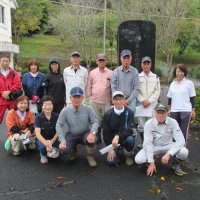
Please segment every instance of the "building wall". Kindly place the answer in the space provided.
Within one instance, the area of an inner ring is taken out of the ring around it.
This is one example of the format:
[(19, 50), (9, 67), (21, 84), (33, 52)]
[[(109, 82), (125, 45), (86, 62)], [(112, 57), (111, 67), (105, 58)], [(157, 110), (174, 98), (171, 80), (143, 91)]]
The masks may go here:
[(5, 9), (4, 8), (5, 12), (5, 16), (4, 23), (0, 23), (0, 41), (8, 42), (12, 43), (11, 25), (11, 8), (9, 4), (8, 4), (9, 2), (4, 0), (0, 0), (0, 5), (2, 5)]

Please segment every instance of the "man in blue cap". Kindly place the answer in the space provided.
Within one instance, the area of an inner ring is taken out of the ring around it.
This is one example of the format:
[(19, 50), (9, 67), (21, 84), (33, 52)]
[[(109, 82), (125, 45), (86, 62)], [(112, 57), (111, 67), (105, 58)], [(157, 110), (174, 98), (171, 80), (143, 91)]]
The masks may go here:
[(70, 54), (70, 58), (71, 66), (68, 67), (64, 69), (63, 73), (64, 83), (65, 81), (66, 93), (66, 104), (71, 104), (70, 95), (70, 91), (73, 87), (77, 86), (81, 87), (84, 92), (86, 91), (87, 81), (88, 77), (88, 73), (87, 69), (83, 67), (80, 65), (81, 55), (78, 51), (75, 51)]
[[(59, 147), (63, 153), (69, 154), (69, 159), (74, 160), (77, 156), (77, 145), (80, 144), (87, 145), (87, 153), (88, 153), (87, 157), (88, 163), (90, 167), (96, 167), (97, 164), (94, 158), (95, 151), (96, 147), (96, 134), (98, 127), (98, 119), (92, 107), (91, 106), (82, 104), (83, 99), (84, 95), (82, 88), (78, 87), (73, 87), (70, 91), (70, 99), (72, 103), (68, 106), (64, 108), (61, 112), (57, 121), (56, 127), (56, 131), (59, 138), (60, 143)], [(66, 128), (67, 132), (66, 135), (63, 131), (63, 128)]]
[(121, 57), (120, 57), (122, 65), (118, 67), (114, 70), (112, 74), (111, 85), (112, 93), (114, 93), (116, 91), (122, 91), (124, 95), (125, 99), (125, 106), (129, 107), (131, 110), (135, 111), (136, 101), (139, 91), (139, 81), (138, 70), (134, 67), (130, 65), (132, 61), (132, 54), (130, 50), (126, 49), (124, 49), (121, 53)]

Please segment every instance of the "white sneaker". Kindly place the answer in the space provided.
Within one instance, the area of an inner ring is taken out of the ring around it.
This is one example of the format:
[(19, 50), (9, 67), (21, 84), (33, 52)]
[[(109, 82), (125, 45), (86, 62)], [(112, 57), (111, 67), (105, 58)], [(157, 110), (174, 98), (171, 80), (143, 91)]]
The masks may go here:
[(45, 156), (41, 154), (40, 153), (41, 160), (40, 158), (40, 163), (45, 164), (49, 163), (48, 162), (48, 160), (47, 156)]

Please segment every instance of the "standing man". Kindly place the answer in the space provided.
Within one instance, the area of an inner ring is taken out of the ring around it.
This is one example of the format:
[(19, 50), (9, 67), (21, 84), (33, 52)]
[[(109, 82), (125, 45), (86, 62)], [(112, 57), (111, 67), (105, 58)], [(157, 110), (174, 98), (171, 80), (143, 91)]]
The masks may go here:
[(96, 61), (98, 67), (90, 72), (88, 80), (87, 92), (87, 96), (88, 96), (90, 100), (90, 104), (93, 108), (95, 112), (97, 115), (99, 121), (99, 125), (98, 132), (101, 133), (101, 128), (100, 128), (102, 117), (106, 111), (110, 108), (111, 104), (111, 81), (112, 71), (106, 67), (107, 59), (106, 55), (104, 54), (98, 54)]
[(15, 100), (11, 100), (11, 92), (13, 92), (21, 89), (21, 80), (17, 72), (10, 67), (10, 56), (7, 54), (4, 54), (0, 55), (0, 125), (2, 121), (7, 107), (10, 111), (15, 103)]
[(86, 89), (88, 76), (88, 72), (87, 69), (81, 66), (80, 65), (80, 59), (81, 57), (79, 52), (75, 51), (70, 54), (70, 58), (71, 66), (64, 69), (63, 75), (64, 79), (64, 81), (66, 89), (66, 104), (71, 104), (70, 96), (70, 92), (72, 88), (76, 86), (81, 87), (85, 94)]
[(125, 99), (125, 105), (134, 111), (135, 111), (136, 101), (139, 91), (139, 81), (138, 70), (132, 66), (130, 65), (132, 60), (132, 54), (130, 50), (126, 49), (124, 49), (121, 53), (121, 61), (122, 65), (118, 67), (113, 71), (112, 76), (111, 83), (112, 93), (114, 93), (116, 91), (122, 91), (124, 95)]
[[(88, 163), (90, 167), (96, 167), (97, 164), (94, 158), (95, 151), (96, 147), (96, 137), (95, 135), (97, 131), (98, 125), (98, 120), (96, 115), (94, 111), (91, 106), (82, 104), (84, 98), (84, 94), (82, 88), (78, 87), (73, 87), (70, 92), (70, 99), (72, 103), (68, 106), (64, 108), (61, 112), (57, 121), (56, 128), (56, 132), (59, 138), (60, 143), (59, 148), (65, 153), (69, 154), (69, 159), (74, 160), (77, 156), (77, 145), (80, 144), (87, 145), (87, 153), (88, 153), (87, 157)], [(67, 133), (62, 132), (64, 127), (66, 127)]]
[(172, 160), (172, 167), (174, 170), (175, 174), (182, 177), (185, 173), (180, 167), (180, 162), (186, 160), (188, 156), (188, 149), (185, 148), (185, 140), (180, 128), (176, 120), (168, 117), (168, 110), (166, 106), (162, 103), (158, 103), (155, 108), (155, 117), (147, 121), (144, 127), (144, 137), (143, 148), (138, 153), (135, 158), (136, 164), (148, 163), (147, 174), (148, 176), (152, 176), (155, 171), (156, 173), (156, 167), (154, 157), (155, 155), (164, 154), (161, 160), (163, 164), (168, 165)]
[[(154, 109), (156, 104), (157, 104), (159, 96), (160, 96), (160, 84), (159, 77), (155, 74), (151, 72), (151, 67), (152, 61), (151, 63), (151, 58), (147, 56), (145, 56), (144, 58), (143, 56), (141, 63), (141, 67), (143, 71), (139, 74), (139, 80), (140, 84), (139, 93), (137, 99), (141, 105), (145, 108), (151, 107), (150, 108), (152, 109), (152, 118), (154, 114)], [(145, 124), (147, 120), (151, 118), (151, 117), (139, 117), (139, 127), (138, 127), (142, 141), (143, 141), (144, 124)]]
[(124, 106), (124, 100), (125, 102), (124, 94), (120, 91), (115, 91), (113, 94), (113, 101), (114, 107), (108, 110), (105, 114), (103, 118), (102, 125), (104, 140), (107, 146), (108, 145), (112, 144), (114, 148), (115, 149), (109, 151), (107, 157), (107, 163), (110, 165), (115, 165), (119, 163), (119, 144), (123, 147), (125, 158), (126, 156), (126, 164), (129, 166), (133, 165), (133, 150), (135, 143), (136, 132), (135, 127), (134, 116), (134, 112), (130, 109), (128, 107)]

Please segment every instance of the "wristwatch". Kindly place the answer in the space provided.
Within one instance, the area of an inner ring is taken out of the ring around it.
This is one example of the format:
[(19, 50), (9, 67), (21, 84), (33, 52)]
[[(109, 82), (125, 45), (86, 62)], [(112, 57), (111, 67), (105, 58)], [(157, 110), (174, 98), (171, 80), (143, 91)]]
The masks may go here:
[(96, 135), (96, 131), (93, 131), (92, 134)]

